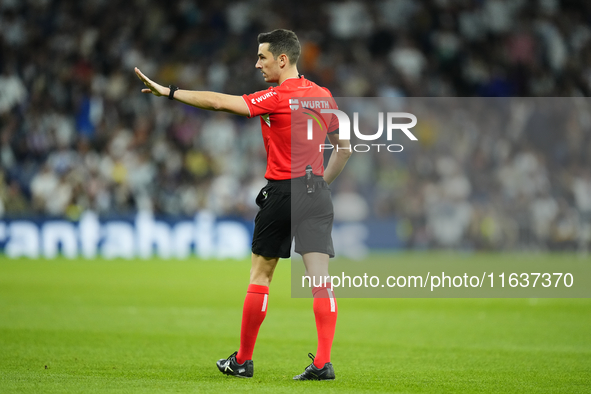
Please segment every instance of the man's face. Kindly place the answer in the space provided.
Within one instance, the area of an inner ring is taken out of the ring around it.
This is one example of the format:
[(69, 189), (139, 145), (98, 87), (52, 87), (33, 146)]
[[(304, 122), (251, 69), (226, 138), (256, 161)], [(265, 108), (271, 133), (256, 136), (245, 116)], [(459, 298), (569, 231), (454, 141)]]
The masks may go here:
[(269, 43), (263, 43), (259, 45), (258, 52), (258, 60), (255, 66), (258, 69), (260, 69), (263, 75), (265, 82), (272, 83), (278, 82), (280, 73), (279, 58), (275, 59), (272, 54), (269, 50)]

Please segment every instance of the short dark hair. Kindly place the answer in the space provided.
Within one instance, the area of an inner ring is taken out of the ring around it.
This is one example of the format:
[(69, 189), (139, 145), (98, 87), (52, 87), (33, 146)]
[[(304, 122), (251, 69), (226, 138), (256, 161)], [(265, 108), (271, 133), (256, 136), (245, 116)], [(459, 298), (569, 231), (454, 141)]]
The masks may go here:
[(297, 62), (301, 52), (301, 47), (296, 34), (292, 31), (284, 29), (277, 29), (270, 32), (258, 34), (258, 44), (269, 43), (269, 50), (275, 59), (282, 54), (287, 55), (291, 64), (295, 65)]

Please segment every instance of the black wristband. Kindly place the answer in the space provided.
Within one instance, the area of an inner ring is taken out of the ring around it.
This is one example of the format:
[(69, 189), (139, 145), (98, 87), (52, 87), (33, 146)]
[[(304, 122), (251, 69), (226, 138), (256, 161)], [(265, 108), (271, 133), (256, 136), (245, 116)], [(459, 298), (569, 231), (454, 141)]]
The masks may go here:
[(169, 100), (173, 100), (175, 91), (179, 89), (177, 86), (173, 85), (169, 85), (170, 92), (169, 93), (168, 98)]

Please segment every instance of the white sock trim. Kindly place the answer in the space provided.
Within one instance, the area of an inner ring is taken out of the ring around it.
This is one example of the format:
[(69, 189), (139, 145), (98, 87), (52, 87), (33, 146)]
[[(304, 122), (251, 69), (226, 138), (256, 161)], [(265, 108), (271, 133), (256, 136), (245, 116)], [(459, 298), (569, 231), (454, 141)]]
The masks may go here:
[(326, 290), (328, 294), (330, 301), (330, 308), (331, 306), (330, 312), (335, 312), (336, 308), (334, 297), (333, 293), (332, 292), (329, 288), (326, 288)]
[(261, 312), (265, 312), (267, 307), (268, 294), (264, 294), (263, 304), (262, 307)]

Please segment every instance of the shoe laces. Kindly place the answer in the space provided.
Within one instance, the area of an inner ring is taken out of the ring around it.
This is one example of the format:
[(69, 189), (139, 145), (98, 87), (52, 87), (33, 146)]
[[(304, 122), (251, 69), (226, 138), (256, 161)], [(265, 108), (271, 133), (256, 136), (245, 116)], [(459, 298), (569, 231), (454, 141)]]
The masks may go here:
[(308, 357), (313, 361), (315, 360), (315, 356), (311, 353), (308, 353)]
[(227, 359), (228, 360), (230, 360), (237, 355), (238, 351), (236, 351), (230, 355)]

